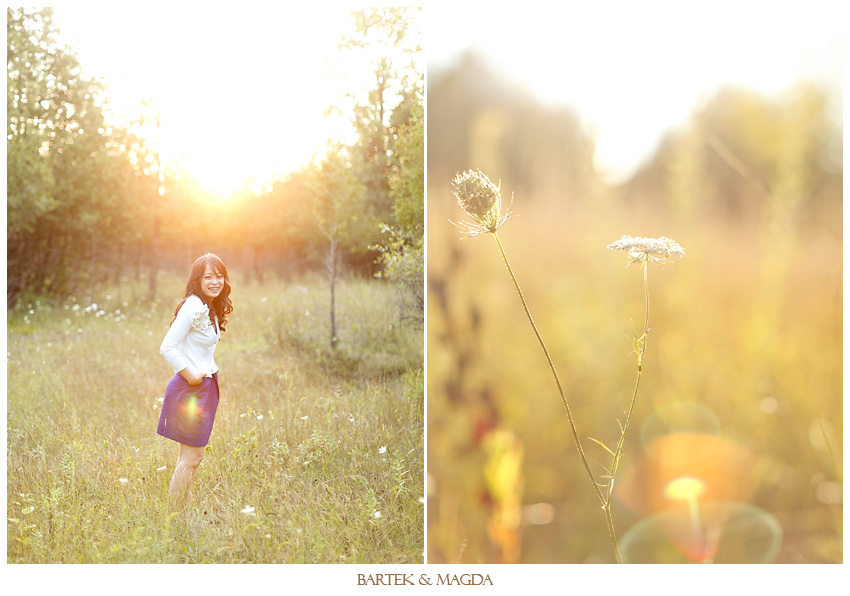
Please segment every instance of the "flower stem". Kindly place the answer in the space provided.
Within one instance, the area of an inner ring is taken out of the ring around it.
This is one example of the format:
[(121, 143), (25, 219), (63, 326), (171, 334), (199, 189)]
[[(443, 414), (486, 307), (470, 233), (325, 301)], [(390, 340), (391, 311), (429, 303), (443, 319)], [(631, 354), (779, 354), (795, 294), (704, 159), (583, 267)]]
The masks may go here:
[[(645, 259), (642, 264), (643, 270), (645, 302), (645, 312), (643, 332), (641, 337), (637, 341), (637, 347), (638, 366), (634, 389), (625, 422), (622, 428), (620, 437), (613, 457), (607, 494), (607, 502), (610, 503), (614, 487), (614, 483), (618, 469), (619, 461), (622, 456), (626, 436), (636, 401), (641, 377), (643, 359), (646, 349), (647, 334), (649, 330), (648, 323), (649, 298), (648, 293), (648, 263)], [(609, 529), (613, 534), (613, 525), (609, 518)], [(605, 512), (610, 516), (610, 507)], [(620, 561), (619, 550), (617, 556)]]
[(534, 322), (520, 287), (510, 265), (498, 235), (495, 231), (491, 233), (495, 239), (509, 274), (519, 295), (521, 302), (530, 324), (542, 348), (556, 384), (567, 416), (576, 447), (589, 479), (595, 491), (603, 506), (610, 536), (618, 563), (623, 563), (616, 539), (610, 509), (610, 492), (607, 500), (600, 490), (600, 486), (593, 475), (587, 458), (583, 449), (573, 417), (561, 383), (550, 355), (541, 336)]

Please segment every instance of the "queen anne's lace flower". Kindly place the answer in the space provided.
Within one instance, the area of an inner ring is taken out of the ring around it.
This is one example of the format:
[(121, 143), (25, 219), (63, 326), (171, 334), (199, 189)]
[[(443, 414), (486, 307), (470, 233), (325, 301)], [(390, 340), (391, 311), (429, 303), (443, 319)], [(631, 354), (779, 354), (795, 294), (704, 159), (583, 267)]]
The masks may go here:
[(501, 215), (501, 201), (500, 186), (496, 185), (484, 174), (478, 170), (468, 170), (459, 174), (452, 180), (453, 188), (453, 193), (459, 205), (473, 221), (454, 224), (470, 236), (486, 233), (495, 233), (510, 217), (510, 212)]
[(210, 324), (209, 310), (207, 305), (205, 305), (198, 311), (197, 311), (193, 317), (192, 323), (192, 327), (200, 331), (204, 331)]
[(638, 237), (633, 237), (624, 235), (617, 241), (607, 246), (609, 249), (623, 251), (628, 253), (632, 263), (651, 260), (657, 262), (662, 262), (673, 256), (681, 257), (685, 256), (685, 251), (679, 244), (667, 237), (654, 238)]

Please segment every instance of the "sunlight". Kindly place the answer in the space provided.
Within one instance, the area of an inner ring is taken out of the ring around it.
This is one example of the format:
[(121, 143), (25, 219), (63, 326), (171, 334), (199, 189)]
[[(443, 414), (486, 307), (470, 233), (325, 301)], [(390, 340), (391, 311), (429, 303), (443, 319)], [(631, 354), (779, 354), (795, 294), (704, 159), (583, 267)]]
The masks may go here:
[[(349, 9), (321, 7), (266, 7), (260, 17), (249, 12), (227, 11), (204, 13), (203, 25), (187, 33), (185, 23), (197, 21), (196, 9), (176, 6), (167, 22), (158, 15), (115, 6), (99, 9), (96, 20), (88, 8), (55, 8), (55, 17), (63, 39), (75, 48), (85, 75), (106, 79), (111, 111), (119, 123), (138, 119), (143, 98), (151, 98), (150, 109), (159, 111), (160, 129), (149, 123), (141, 135), (157, 146), (164, 167), (185, 171), (219, 201), (246, 188), (259, 193), (273, 181), (309, 163), (333, 139), (352, 142), (350, 114), (324, 113), (332, 105), (341, 105), (346, 93), (370, 88), (374, 82), (370, 70), (346, 68), (336, 46), (348, 23)], [(135, 22), (135, 26), (122, 29), (120, 36), (100, 22)], [(251, 49), (244, 57), (232, 51), (235, 46)], [(151, 46), (150, 31), (159, 31), (157, 45)]]

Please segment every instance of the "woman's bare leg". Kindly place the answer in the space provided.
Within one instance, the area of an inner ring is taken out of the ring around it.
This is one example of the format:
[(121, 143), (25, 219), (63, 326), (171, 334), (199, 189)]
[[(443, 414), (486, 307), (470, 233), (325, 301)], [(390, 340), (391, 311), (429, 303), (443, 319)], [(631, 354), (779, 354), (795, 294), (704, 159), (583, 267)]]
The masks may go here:
[(191, 486), (194, 473), (203, 458), (204, 451), (204, 447), (196, 447), (178, 443), (178, 452), (177, 461), (170, 485), (169, 493), (169, 497), (172, 508), (178, 511), (182, 511), (185, 506), (189, 503), (191, 496)]

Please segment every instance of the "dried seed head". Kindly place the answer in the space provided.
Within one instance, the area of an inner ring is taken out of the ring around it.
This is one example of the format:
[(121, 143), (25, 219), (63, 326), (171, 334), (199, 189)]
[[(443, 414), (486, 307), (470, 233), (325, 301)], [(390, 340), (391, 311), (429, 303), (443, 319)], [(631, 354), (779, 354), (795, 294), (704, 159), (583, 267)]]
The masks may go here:
[(494, 232), (509, 219), (510, 212), (501, 216), (501, 200), (500, 187), (493, 183), (488, 177), (478, 170), (468, 170), (457, 175), (453, 180), (453, 193), (457, 200), (459, 205), (471, 218), (473, 222), (465, 222), (459, 227), (471, 235)]
[(624, 235), (617, 241), (607, 246), (610, 249), (628, 252), (632, 263), (643, 262), (651, 260), (658, 263), (666, 261), (669, 257), (676, 256), (681, 257), (685, 256), (685, 251), (678, 243), (666, 237), (655, 238), (633, 237)]

